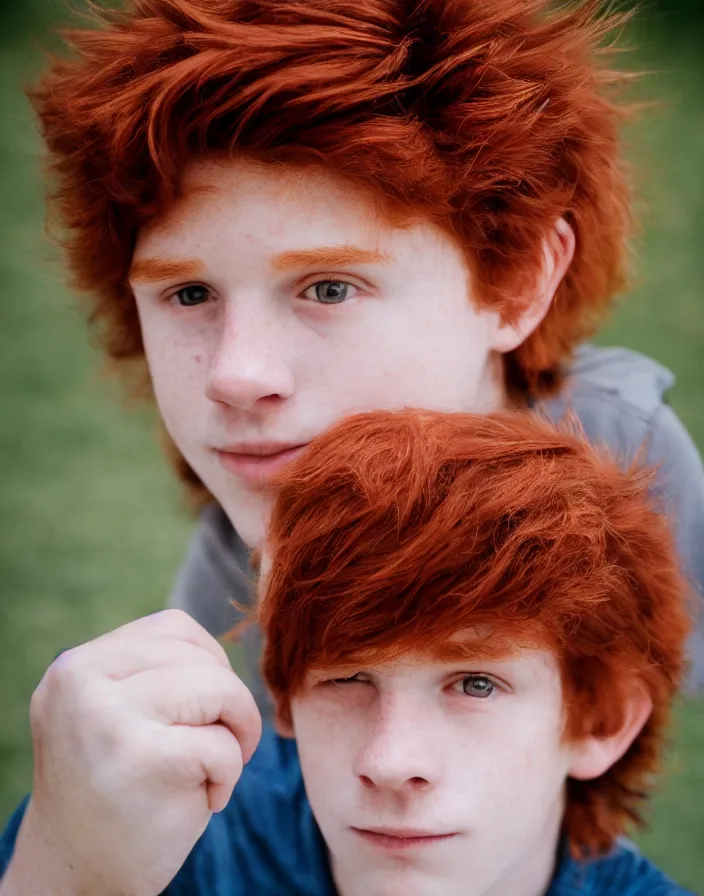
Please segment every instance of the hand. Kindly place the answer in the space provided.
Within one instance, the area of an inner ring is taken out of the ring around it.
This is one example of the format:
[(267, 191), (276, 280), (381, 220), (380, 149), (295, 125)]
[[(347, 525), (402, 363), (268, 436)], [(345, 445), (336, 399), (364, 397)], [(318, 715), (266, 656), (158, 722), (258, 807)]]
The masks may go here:
[(250, 692), (233, 671), (222, 647), (199, 625), (179, 610), (168, 610), (127, 625), (60, 656), (48, 670), (32, 698), (30, 712), (34, 749), (33, 794), (8, 874), (8, 893), (48, 893), (156, 896), (170, 883), (207, 825), (212, 813), (224, 809), (246, 762), (251, 758), (261, 735), (261, 719)]

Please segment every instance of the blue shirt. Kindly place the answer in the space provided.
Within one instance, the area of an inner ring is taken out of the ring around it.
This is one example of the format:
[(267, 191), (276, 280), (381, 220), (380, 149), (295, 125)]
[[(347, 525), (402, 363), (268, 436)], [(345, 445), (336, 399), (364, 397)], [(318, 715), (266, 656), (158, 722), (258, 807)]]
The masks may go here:
[[(326, 848), (306, 797), (295, 742), (281, 738), (267, 727), (255, 755), (244, 771), (227, 808), (214, 817), (177, 875), (161, 896), (331, 896), (336, 896)], [(619, 845), (609, 856), (587, 863), (574, 862), (567, 854), (562, 856), (547, 896), (694, 896), (675, 884), (633, 848)], [(0, 876), (9, 862), (26, 801), (14, 814), (0, 840)]]

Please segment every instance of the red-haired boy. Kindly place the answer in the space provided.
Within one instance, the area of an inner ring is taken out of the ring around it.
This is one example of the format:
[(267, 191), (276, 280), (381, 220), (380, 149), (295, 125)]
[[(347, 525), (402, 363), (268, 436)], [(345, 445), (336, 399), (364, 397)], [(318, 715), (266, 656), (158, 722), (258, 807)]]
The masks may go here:
[(111, 358), (147, 372), (184, 476), (201, 499), (216, 498), (206, 511), (171, 599), (216, 634), (233, 624), (232, 598), (247, 594), (248, 549), (258, 544), (270, 501), (266, 485), (271, 474), (317, 436), (351, 412), (410, 406), (477, 412), (540, 405), (556, 418), (571, 404), (590, 439), (606, 442), (627, 463), (645, 441), (648, 464), (660, 466), (656, 486), (675, 522), (682, 559), (690, 576), (704, 581), (704, 478), (697, 450), (662, 397), (673, 381), (668, 371), (630, 353), (581, 348), (623, 285), (629, 218), (628, 192), (621, 159), (619, 81), (602, 44), (624, 18), (603, 13), (599, 0), (554, 7), (546, 0), (134, 0), (121, 12), (104, 12), (100, 27), (71, 34), (74, 55), (52, 66), (32, 93), (55, 174), (55, 203), (76, 282), (92, 296), (92, 312)]
[(216, 642), (183, 613), (142, 620), (73, 651), (50, 670), (34, 701), (53, 722), (36, 728), (36, 788), (22, 825), (19, 811), (0, 842), (0, 871), (16, 846), (1, 896), (94, 896), (463, 896), (685, 896), (683, 891), (619, 837), (640, 812), (659, 762), (671, 702), (682, 680), (687, 623), (686, 592), (667, 524), (650, 506), (647, 475), (622, 472), (575, 437), (522, 414), (482, 416), (406, 410), (358, 415), (320, 437), (283, 474), (262, 561), (259, 617), (266, 636), (264, 675), (276, 702), (277, 732), (266, 728), (257, 748), (261, 724), (250, 693), (227, 671)]

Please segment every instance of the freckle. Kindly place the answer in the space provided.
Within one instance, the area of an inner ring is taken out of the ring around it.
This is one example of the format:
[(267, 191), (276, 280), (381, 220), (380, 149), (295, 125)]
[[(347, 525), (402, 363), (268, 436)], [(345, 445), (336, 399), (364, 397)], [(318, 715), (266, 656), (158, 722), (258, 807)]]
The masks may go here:
[(196, 355), (194, 358), (195, 363), (200, 364), (202, 360), (202, 356), (200, 355)]

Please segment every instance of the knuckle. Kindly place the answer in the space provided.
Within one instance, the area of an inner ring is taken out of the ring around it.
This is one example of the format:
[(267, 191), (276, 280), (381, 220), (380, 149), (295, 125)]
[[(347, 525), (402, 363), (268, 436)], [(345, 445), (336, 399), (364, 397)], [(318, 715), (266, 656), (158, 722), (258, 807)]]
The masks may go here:
[(161, 611), (158, 615), (158, 619), (165, 625), (180, 630), (186, 628), (190, 629), (197, 624), (188, 613), (181, 609), (177, 608), (168, 608)]
[(229, 669), (231, 669), (230, 657), (228, 655), (227, 651), (223, 645), (219, 641), (213, 638), (214, 649), (223, 663)]
[(224, 686), (231, 702), (237, 706), (241, 712), (247, 714), (256, 712), (256, 705), (250, 690), (244, 682), (233, 672), (225, 672)]
[(41, 679), (30, 700), (30, 719), (38, 724), (51, 707), (65, 699), (65, 695), (75, 689), (76, 682), (80, 679), (80, 658), (76, 656), (75, 649), (64, 652), (57, 657), (48, 668)]
[(72, 648), (59, 654), (46, 671), (43, 681), (48, 689), (63, 689), (74, 685), (81, 680), (83, 673), (83, 667), (80, 648)]
[(32, 695), (30, 700), (29, 711), (30, 727), (35, 732), (39, 731), (44, 727), (47, 707), (46, 688), (42, 681)]

